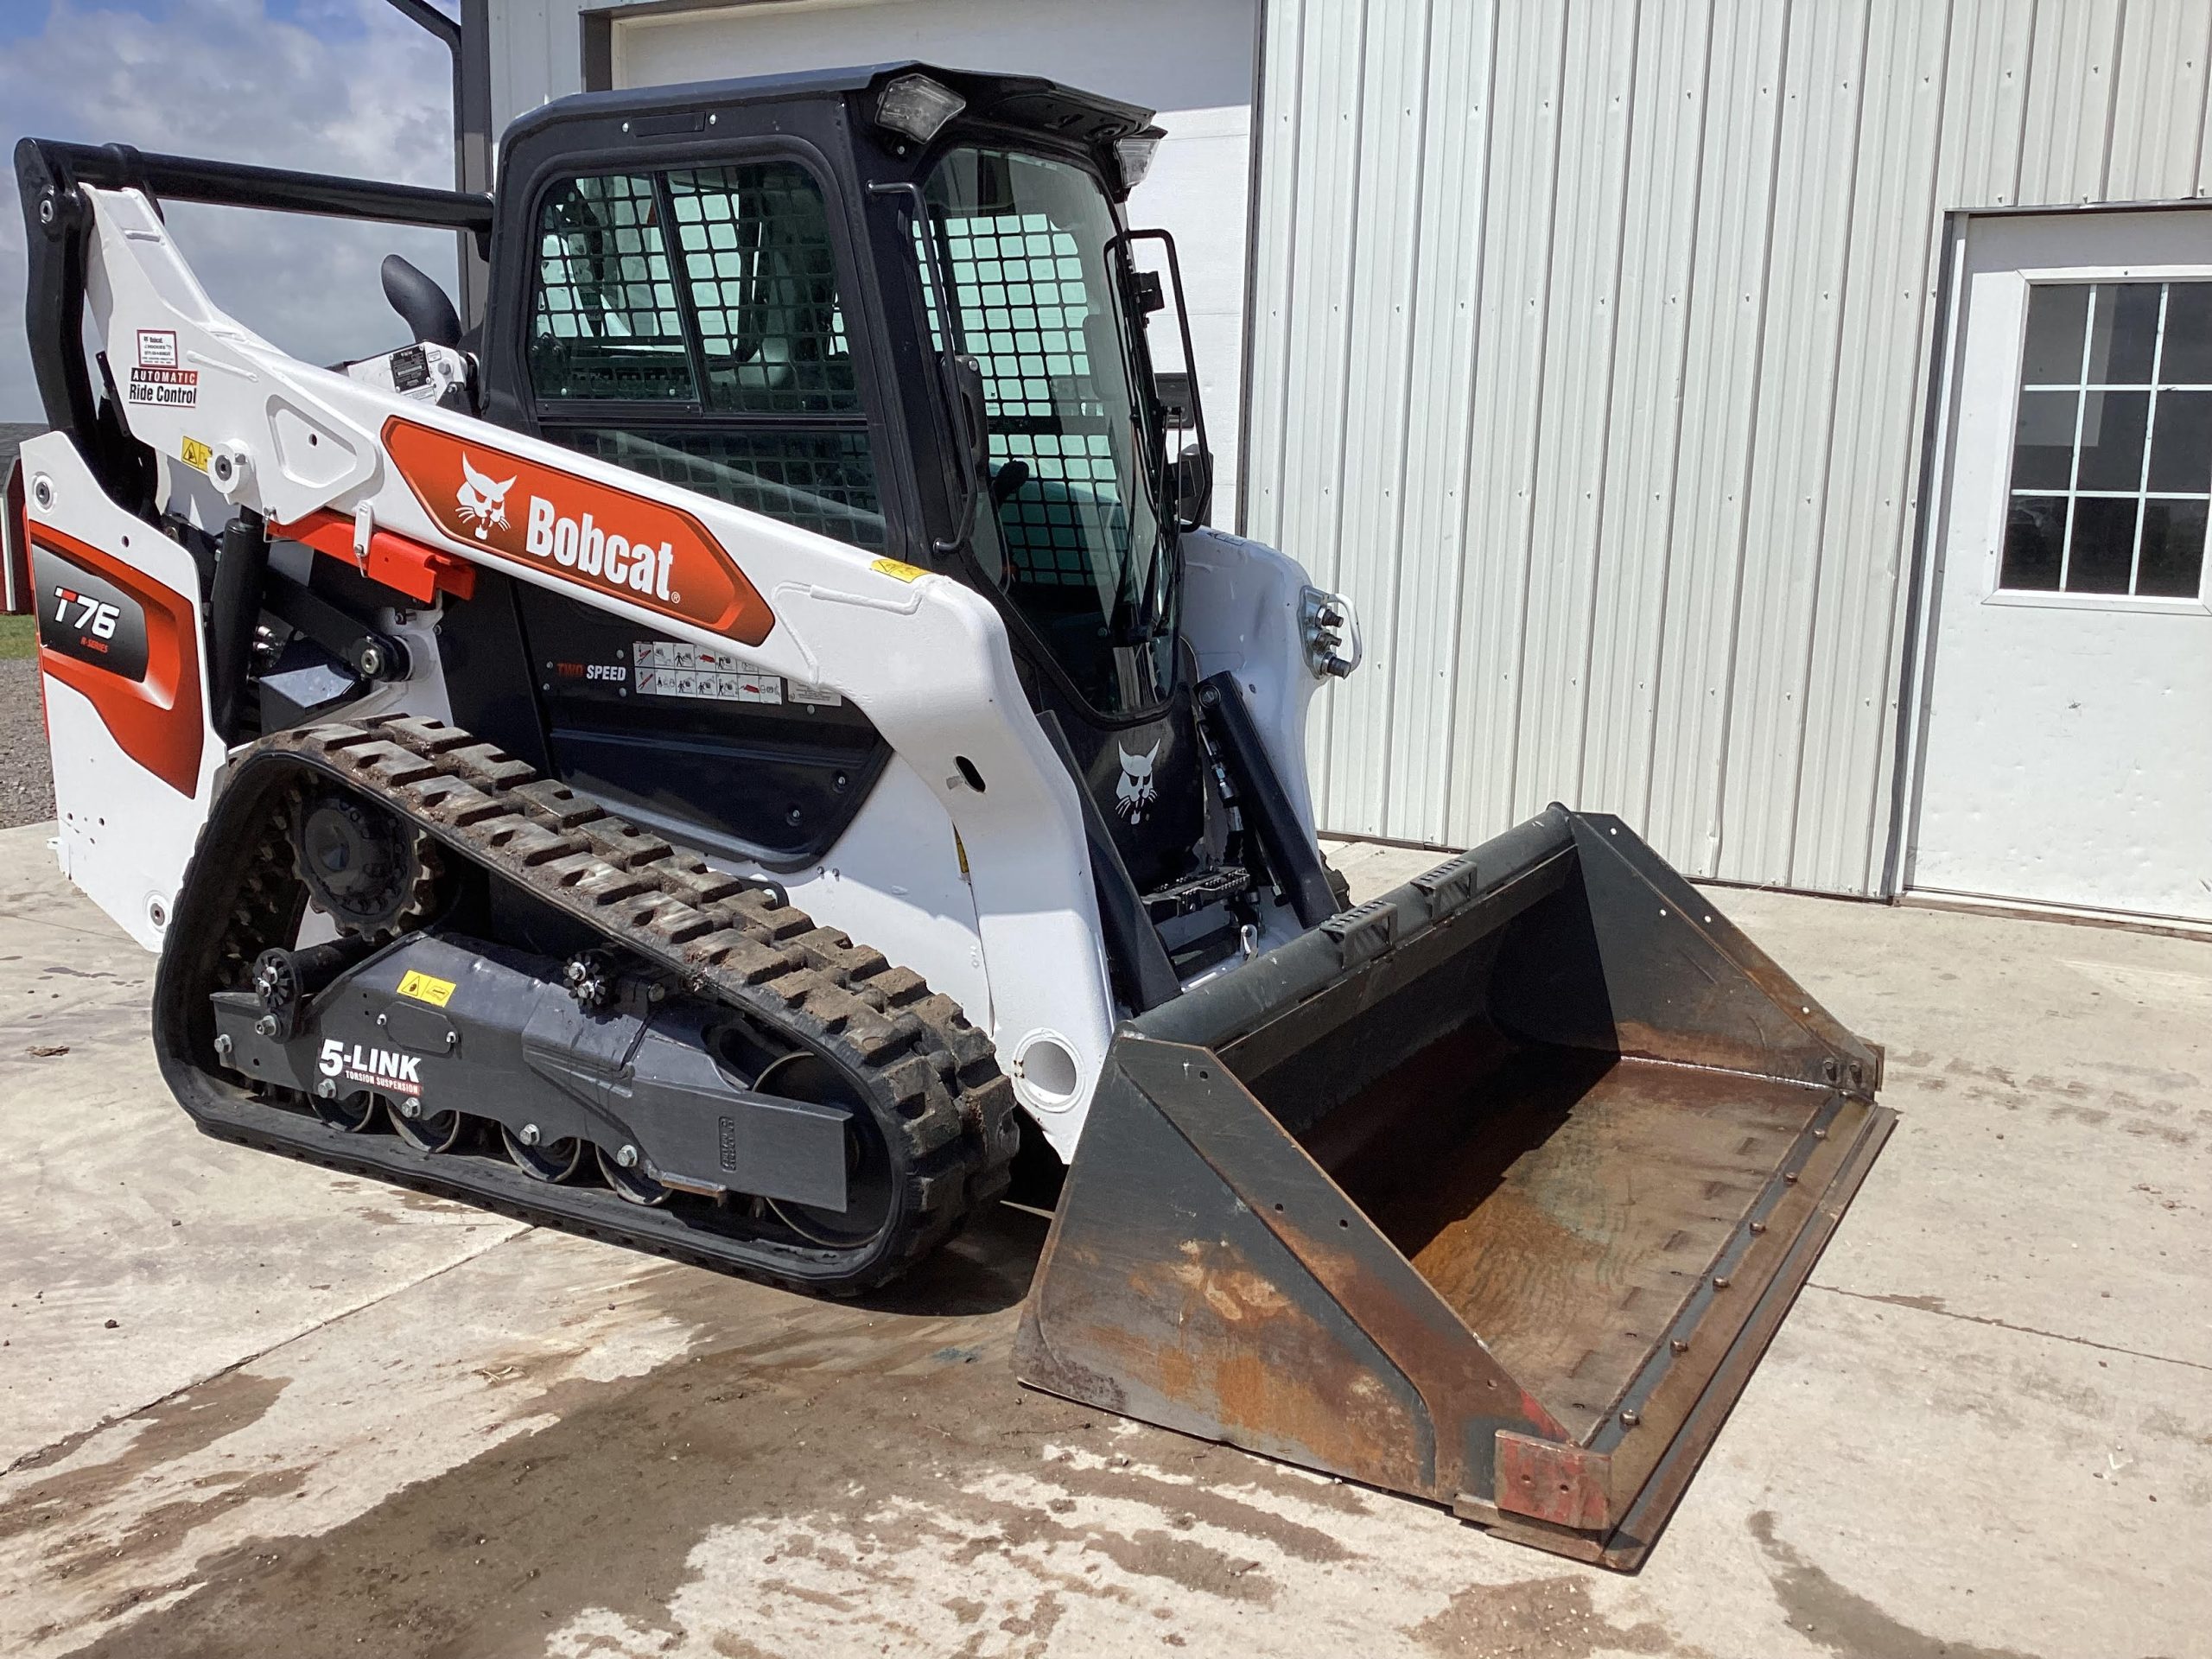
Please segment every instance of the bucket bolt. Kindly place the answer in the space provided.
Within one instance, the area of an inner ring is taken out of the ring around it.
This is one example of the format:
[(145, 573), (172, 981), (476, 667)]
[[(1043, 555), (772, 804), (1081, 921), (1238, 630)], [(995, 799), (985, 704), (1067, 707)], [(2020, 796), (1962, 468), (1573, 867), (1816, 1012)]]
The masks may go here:
[(536, 1123), (525, 1123), (518, 1133), (518, 1138), (524, 1146), (534, 1147), (539, 1144), (541, 1138), (541, 1131)]

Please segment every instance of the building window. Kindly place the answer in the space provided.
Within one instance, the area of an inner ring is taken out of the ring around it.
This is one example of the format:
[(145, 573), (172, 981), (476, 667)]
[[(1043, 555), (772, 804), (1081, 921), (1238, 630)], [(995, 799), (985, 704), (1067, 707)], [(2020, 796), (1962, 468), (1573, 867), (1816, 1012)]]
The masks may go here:
[(554, 189), (540, 214), (539, 272), (530, 344), (530, 378), (543, 436), (625, 467), (864, 548), (883, 547), (887, 531), (840, 296), (827, 205), (819, 183), (797, 162), (773, 161), (715, 168), (575, 178)]
[(2037, 284), (2030, 292), (2008, 513), (1999, 582), (2002, 590), (2154, 598), (2196, 598), (2202, 587), (2212, 472), (2212, 282)]

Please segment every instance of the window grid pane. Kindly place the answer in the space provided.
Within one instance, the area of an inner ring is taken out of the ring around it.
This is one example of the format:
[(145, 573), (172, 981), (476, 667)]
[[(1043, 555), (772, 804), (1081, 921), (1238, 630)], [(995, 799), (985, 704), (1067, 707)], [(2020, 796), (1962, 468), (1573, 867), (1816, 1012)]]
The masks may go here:
[(696, 397), (667, 251), (661, 236), (652, 182), (644, 176), (612, 175), (573, 179), (550, 197), (540, 221), (541, 276), (530, 342), (532, 386), (540, 398), (609, 398), (689, 401)]
[[(960, 347), (977, 360), (984, 386), (990, 461), (995, 473), (1013, 461), (1026, 466), (1027, 482), (1000, 506), (1009, 580), (1034, 586), (1088, 588), (1097, 585), (1100, 568), (1116, 569), (1128, 556), (1129, 531), (1108, 420), (1093, 385), (1090, 334), (1093, 326), (1113, 327), (1096, 313), (1074, 238), (1040, 213), (954, 217), (939, 211), (936, 221), (950, 286), (959, 297)], [(943, 340), (933, 284), (924, 284), (932, 337)], [(918, 258), (927, 256), (916, 227)]]
[(669, 181), (689, 296), (699, 320), (710, 407), (757, 413), (857, 412), (860, 403), (837, 289), (833, 248), (823, 193), (810, 175), (795, 162), (770, 162), (671, 173)]
[(2000, 590), (2195, 598), (2202, 586), (2208, 503), (2212, 501), (2212, 282), (2039, 284), (2031, 289)]
[(864, 432), (797, 433), (726, 429), (632, 431), (602, 428), (548, 429), (546, 437), (621, 467), (863, 548), (881, 549), (887, 539), (872, 457)]
[[(815, 179), (796, 162), (777, 161), (648, 175), (605, 175), (568, 181), (550, 195), (540, 221), (541, 270), (531, 335), (531, 379), (541, 411), (558, 420), (561, 404), (587, 399), (655, 406), (655, 415), (633, 425), (549, 426), (548, 438), (620, 467), (867, 549), (883, 549), (887, 534), (842, 312), (825, 200)], [(726, 416), (813, 417), (728, 423)], [(689, 406), (671, 427), (667, 404)]]

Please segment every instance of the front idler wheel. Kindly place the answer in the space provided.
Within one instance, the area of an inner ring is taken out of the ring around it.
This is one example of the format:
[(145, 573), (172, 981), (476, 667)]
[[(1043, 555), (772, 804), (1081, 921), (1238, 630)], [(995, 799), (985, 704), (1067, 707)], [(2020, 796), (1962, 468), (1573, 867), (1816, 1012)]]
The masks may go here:
[(890, 1225), (896, 1204), (897, 1177), (868, 1106), (834, 1065), (816, 1054), (798, 1052), (779, 1058), (762, 1071), (753, 1085), (755, 1091), (815, 1103), (846, 1106), (853, 1112), (846, 1131), (847, 1205), (842, 1211), (784, 1200), (766, 1200), (767, 1207), (790, 1230), (811, 1244), (851, 1250), (873, 1242)]

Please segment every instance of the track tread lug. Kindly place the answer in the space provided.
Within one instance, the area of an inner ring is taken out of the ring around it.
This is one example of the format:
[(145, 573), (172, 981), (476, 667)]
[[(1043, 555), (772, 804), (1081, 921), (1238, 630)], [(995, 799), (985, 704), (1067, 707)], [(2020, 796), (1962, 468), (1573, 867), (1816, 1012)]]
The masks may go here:
[(539, 779), (516, 787), (510, 791), (550, 817), (556, 827), (568, 830), (608, 817), (605, 810), (563, 785), (547, 779)]

